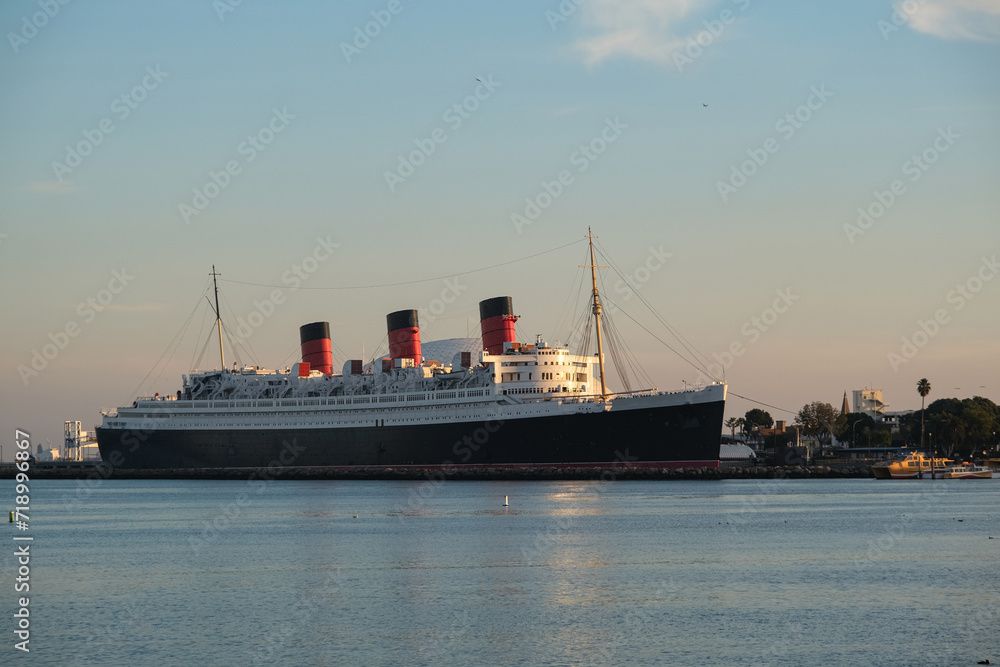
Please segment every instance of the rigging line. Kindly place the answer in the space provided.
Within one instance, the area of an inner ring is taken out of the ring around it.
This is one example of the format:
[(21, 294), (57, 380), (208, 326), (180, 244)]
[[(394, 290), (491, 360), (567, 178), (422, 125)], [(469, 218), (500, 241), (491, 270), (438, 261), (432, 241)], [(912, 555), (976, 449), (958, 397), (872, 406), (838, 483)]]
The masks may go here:
[(193, 312), (192, 315), (183, 326), (179, 336), (177, 337), (169, 356), (160, 369), (160, 370), (156, 377), (150, 384), (150, 389), (162, 377), (173, 357), (177, 352), (183, 339), (193, 320)]
[(214, 335), (214, 327), (210, 328), (206, 337), (205, 342), (198, 356), (197, 360), (195, 364), (191, 370), (194, 371), (199, 370), (199, 368), (206, 352), (208, 346), (212, 339)]
[(716, 377), (707, 371), (707, 369), (701, 369), (685, 356), (681, 354), (642, 324), (630, 315), (623, 309), (615, 303), (609, 300), (609, 302), (615, 304), (618, 310), (659, 342), (676, 354), (679, 358), (699, 372), (704, 372), (714, 380), (719, 381)]
[[(632, 291), (654, 316), (677, 340), (691, 355), (696, 362), (702, 364), (703, 370), (708, 369), (699, 357), (707, 361), (711, 364), (711, 360), (682, 335), (679, 330), (663, 318), (647, 299), (637, 289), (633, 287)], [(621, 271), (617, 264), (599, 244), (596, 244), (604, 260), (609, 262), (617, 274), (627, 283), (631, 286), (631, 284)]]
[(174, 341), (186, 327), (187, 324), (194, 315), (201, 301), (202, 295), (199, 295), (195, 305), (184, 324), (182, 324), (181, 328), (167, 346), (157, 361), (149, 371), (133, 392), (132, 396), (136, 397), (140, 395), (139, 393), (146, 381), (157, 367), (164, 356), (173, 344)]
[[(649, 386), (653, 386), (651, 379), (642, 371), (637, 359), (618, 328), (617, 324), (609, 309), (608, 315), (601, 322), (607, 322), (606, 330), (608, 331), (609, 335), (614, 337), (620, 359), (625, 362), (624, 370), (633, 375), (637, 381), (645, 380)], [(601, 278), (602, 287), (607, 295), (607, 291), (603, 275)]]
[[(236, 336), (237, 343), (244, 352), (247, 353), (253, 363), (259, 364), (261, 360), (256, 353), (249, 340), (249, 335), (240, 340), (236, 332), (232, 332), (228, 324), (223, 323), (228, 336), (231, 338)], [(238, 322), (235, 313), (224, 292), (222, 296), (224, 306), (228, 311), (232, 322)], [(242, 347), (244, 342), (247, 347)], [(251, 330), (250, 335), (254, 332)]]
[(374, 364), (376, 357), (381, 358), (382, 353), (380, 351), (382, 348), (383, 343), (388, 343), (388, 331), (383, 337), (378, 345), (374, 348), (376, 351), (374, 355), (371, 358), (370, 363)]
[[(605, 317), (601, 321), (602, 329), (607, 345), (605, 346), (607, 350), (614, 368), (625, 391), (631, 391), (631, 384), (627, 368), (623, 363), (620, 353), (619, 342), (614, 334), (609, 311), (605, 313)], [(606, 287), (603, 274), (600, 275), (601, 290), (606, 292)]]
[[(205, 329), (205, 324), (207, 320), (210, 309), (207, 308), (203, 310), (203, 316), (199, 331), (194, 341), (200, 340)], [(195, 347), (193, 348), (191, 362), (189, 366), (189, 370), (194, 368), (195, 356), (198, 352), (195, 341)]]
[[(408, 280), (394, 283), (351, 286), (327, 287), (308, 287), (300, 286), (294, 289), (301, 290), (340, 290), (371, 289), (401, 286), (441, 280), (485, 271), (534, 258), (557, 251), (583, 241), (583, 238), (569, 243), (524, 257), (476, 269), (429, 278), (416, 280)], [(220, 282), (227, 282), (261, 287), (282, 288), (288, 288), (288, 285), (265, 284), (225, 279), (220, 279)]]
[[(708, 369), (698, 356), (712, 364), (711, 360), (681, 334), (679, 330), (663, 318), (647, 299), (642, 295), (638, 289), (634, 288), (631, 290), (650, 311), (692, 356), (698, 364), (702, 364), (704, 370)], [(609, 262), (613, 269), (627, 284), (631, 285), (617, 265), (610, 257), (600, 244), (595, 244), (604, 260)]]
[[(290, 368), (291, 364), (287, 363), (291, 360), (297, 357), (300, 353), (300, 347), (296, 347), (275, 370), (279, 370), (288, 367)], [(297, 361), (292, 363), (298, 363)]]
[[(645, 373), (618, 327), (614, 317), (609, 316), (601, 322), (607, 322), (606, 330), (610, 338), (614, 338), (614, 344), (617, 348), (616, 353), (619, 359), (618, 363), (622, 364), (623, 369), (619, 374), (627, 373), (629, 377), (625, 380), (626, 390), (631, 390), (632, 376), (638, 382), (646, 381), (647, 386), (653, 386), (653, 382)], [(605, 282), (602, 276), (602, 287)]]
[(799, 413), (782, 408), (740, 395), (728, 390), (728, 393), (732, 395), (762, 406), (768, 407), (774, 409), (791, 414), (796, 415)]
[[(560, 330), (561, 332), (564, 319), (571, 314), (573, 305), (577, 301), (574, 301), (574, 294), (578, 294), (579, 290), (578, 284), (582, 285), (584, 272), (577, 269), (576, 275), (570, 285), (570, 289), (567, 300), (564, 304), (559, 316), (554, 327), (550, 330), (553, 335), (557, 335)], [(586, 259), (581, 264), (586, 263)]]
[(614, 318), (607, 318), (609, 335), (615, 339), (615, 344), (619, 349), (618, 354), (624, 363), (628, 373), (635, 377), (637, 382), (646, 382), (648, 386), (654, 386), (652, 380), (646, 375), (634, 354), (613, 319)]

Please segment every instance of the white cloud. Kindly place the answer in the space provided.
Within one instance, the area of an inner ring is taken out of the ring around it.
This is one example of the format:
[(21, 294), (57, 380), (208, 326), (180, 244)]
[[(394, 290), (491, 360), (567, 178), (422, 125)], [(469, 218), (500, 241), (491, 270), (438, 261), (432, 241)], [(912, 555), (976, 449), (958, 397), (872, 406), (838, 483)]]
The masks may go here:
[(948, 39), (960, 39), (982, 41), (1000, 41), (1000, 0), (908, 0), (895, 3), (896, 10), (905, 17), (910, 27), (916, 31)]
[(72, 181), (37, 181), (29, 184), (26, 188), (28, 191), (39, 194), (54, 195), (63, 195), (79, 191), (82, 189)]
[[(597, 34), (577, 42), (576, 47), (582, 53), (587, 64), (594, 65), (614, 56), (626, 56), (659, 64), (669, 64), (673, 52), (687, 45), (687, 40), (694, 35), (678, 35), (678, 24), (687, 19), (694, 13), (703, 13), (707, 7), (716, 4), (718, 0), (587, 0), (580, 5), (584, 25), (595, 30)], [(702, 30), (704, 26), (698, 25), (697, 30)]]

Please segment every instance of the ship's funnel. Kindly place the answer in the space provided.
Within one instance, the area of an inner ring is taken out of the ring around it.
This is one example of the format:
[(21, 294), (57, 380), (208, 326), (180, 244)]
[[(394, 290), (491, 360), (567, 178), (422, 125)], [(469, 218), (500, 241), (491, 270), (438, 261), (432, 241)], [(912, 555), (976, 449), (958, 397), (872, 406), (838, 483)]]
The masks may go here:
[(300, 335), (302, 362), (310, 364), (310, 369), (320, 371), (328, 376), (332, 375), (332, 349), (328, 322), (316, 322), (300, 326)]
[(515, 325), (518, 317), (513, 314), (512, 298), (508, 296), (502, 296), (484, 300), (479, 303), (483, 346), (490, 355), (502, 355), (505, 342), (512, 342), (516, 340)]
[(392, 360), (407, 358), (412, 359), (414, 365), (419, 366), (421, 362), (421, 347), (419, 331), (418, 314), (416, 310), (401, 310), (386, 315), (389, 347), (389, 354)]

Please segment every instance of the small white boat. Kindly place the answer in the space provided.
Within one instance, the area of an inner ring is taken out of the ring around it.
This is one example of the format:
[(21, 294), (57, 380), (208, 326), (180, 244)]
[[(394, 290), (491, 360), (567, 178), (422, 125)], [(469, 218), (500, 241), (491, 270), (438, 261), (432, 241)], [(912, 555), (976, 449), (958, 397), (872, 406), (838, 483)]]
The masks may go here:
[(965, 464), (947, 467), (942, 476), (943, 479), (992, 479), (993, 475), (992, 469), (983, 465)]

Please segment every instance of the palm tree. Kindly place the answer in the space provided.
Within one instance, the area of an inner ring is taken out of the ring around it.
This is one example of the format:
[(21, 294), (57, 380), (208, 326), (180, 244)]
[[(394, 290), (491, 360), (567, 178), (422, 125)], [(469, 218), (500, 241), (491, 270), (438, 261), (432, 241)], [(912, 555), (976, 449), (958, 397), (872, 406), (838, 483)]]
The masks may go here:
[(734, 443), (735, 441), (735, 430), (739, 425), (736, 417), (731, 417), (723, 424), (731, 429), (731, 438)]
[[(926, 396), (931, 392), (931, 383), (925, 378), (921, 378), (917, 384), (917, 390), (922, 399), (921, 416), (921, 427), (920, 448), (923, 449), (924, 443), (924, 404)], [(932, 452), (931, 457), (931, 473), (933, 478), (934, 465)]]

